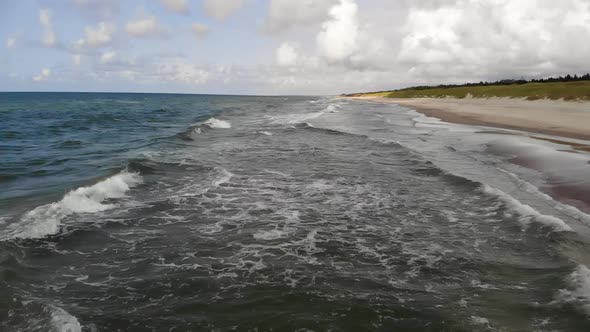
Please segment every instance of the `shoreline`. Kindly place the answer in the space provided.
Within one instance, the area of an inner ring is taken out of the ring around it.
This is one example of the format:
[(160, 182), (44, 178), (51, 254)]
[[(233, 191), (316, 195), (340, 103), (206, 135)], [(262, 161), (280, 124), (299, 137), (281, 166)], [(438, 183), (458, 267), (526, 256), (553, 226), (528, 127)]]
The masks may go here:
[(501, 128), (580, 140), (589, 141), (589, 145), (579, 150), (590, 151), (590, 102), (575, 102), (546, 100), (530, 101), (521, 99), (495, 98), (484, 99), (476, 98), (455, 99), (451, 98), (395, 98), (373, 97), (344, 97), (350, 99), (395, 104), (414, 109), (419, 112), (428, 116), (438, 118), (444, 121), (453, 123)]
[[(494, 142), (488, 147), (492, 152), (513, 157), (509, 160), (515, 164), (539, 171), (546, 177), (546, 184), (540, 190), (558, 201), (575, 207), (581, 211), (590, 214), (590, 162), (587, 157), (590, 152), (590, 102), (573, 102), (544, 100), (536, 101), (502, 98), (480, 99), (475, 98), (457, 99), (436, 99), (432, 98), (406, 99), (375, 97), (348, 97), (352, 99), (399, 105), (413, 109), (427, 116), (438, 118), (445, 122), (512, 130), (523, 131), (526, 138), (569, 146), (572, 150), (558, 150), (548, 149), (536, 144), (532, 145), (522, 140), (515, 141), (508, 137), (504, 140)], [(521, 135), (514, 133), (516, 138)], [(568, 154), (575, 151), (574, 155)], [(489, 133), (485, 130), (481, 133)]]

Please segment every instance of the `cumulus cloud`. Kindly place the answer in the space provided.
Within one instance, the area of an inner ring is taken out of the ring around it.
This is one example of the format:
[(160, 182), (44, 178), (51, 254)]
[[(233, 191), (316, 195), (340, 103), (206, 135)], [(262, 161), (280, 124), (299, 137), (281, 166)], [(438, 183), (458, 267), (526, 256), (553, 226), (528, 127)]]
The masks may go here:
[(203, 7), (206, 14), (211, 17), (219, 20), (223, 20), (241, 8), (244, 4), (244, 0), (203, 0)]
[(317, 43), (320, 54), (330, 61), (340, 61), (345, 59), (352, 55), (357, 46), (357, 39), (359, 26), (357, 13), (359, 8), (353, 0), (341, 0), (338, 4), (334, 5), (330, 10), (330, 19), (322, 24), (322, 30), (317, 36)]
[(67, 0), (73, 5), (72, 7), (76, 9), (85, 16), (95, 20), (100, 20), (111, 19), (119, 10), (119, 5), (121, 1), (117, 0)]
[(404, 28), (405, 34), (401, 42), (401, 49), (398, 56), (400, 65), (408, 66), (411, 71), (417, 75), (434, 77), (439, 79), (450, 71), (467, 78), (503, 76), (508, 77), (533, 76), (558, 72), (573, 72), (582, 70), (590, 57), (590, 44), (577, 42), (590, 37), (590, 3), (585, 0), (565, 0), (558, 3), (547, 0), (524, 0), (516, 1), (500, 0), (485, 4), (464, 0), (458, 0), (443, 6), (426, 8), (410, 8)]
[(47, 9), (40, 9), (39, 12), (39, 20), (42, 25), (47, 28), (47, 27), (51, 27), (51, 12)]
[(193, 32), (197, 38), (203, 38), (208, 34), (210, 30), (209, 27), (203, 24), (199, 23), (193, 23), (191, 27)]
[(151, 16), (143, 18), (128, 22), (125, 27), (125, 31), (130, 35), (134, 37), (145, 38), (160, 38), (164, 37), (168, 34), (168, 30), (164, 27), (159, 24), (155, 16)]
[(210, 76), (210, 72), (193, 64), (187, 62), (182, 60), (176, 60), (160, 65), (158, 69), (158, 74), (168, 80), (177, 81), (192, 84), (204, 84), (209, 80)]
[(9, 49), (14, 47), (16, 43), (16, 37), (12, 37), (14, 36), (6, 38), (5, 47)]
[(161, 3), (169, 10), (176, 13), (185, 15), (189, 13), (188, 5), (188, 1), (186, 0), (160, 0)]
[(35, 76), (32, 77), (33, 81), (43, 81), (49, 78), (51, 74), (51, 73), (50, 69), (46, 68), (42, 69), (41, 73)]
[(85, 37), (79, 40), (78, 41), (78, 45), (82, 47), (90, 47), (94, 48), (103, 47), (109, 45), (113, 40), (113, 36), (117, 30), (116, 25), (112, 23), (108, 22), (100, 22), (97, 27), (89, 26), (85, 27)]
[(50, 47), (54, 47), (57, 43), (57, 39), (55, 33), (53, 29), (51, 18), (51, 12), (47, 9), (39, 9), (39, 21), (43, 27), (43, 33), (41, 41), (44, 46)]
[(266, 28), (272, 32), (278, 32), (289, 28), (306, 25), (319, 23), (325, 20), (331, 7), (339, 2), (336, 0), (300, 0), (296, 1), (288, 0), (271, 0), (269, 6), (269, 12), (266, 21)]
[(112, 63), (116, 56), (116, 52), (114, 51), (110, 51), (102, 54), (100, 58), (100, 63), (105, 64)]
[(293, 46), (288, 43), (282, 43), (276, 51), (276, 61), (279, 66), (284, 66), (286, 67), (295, 65), (297, 61), (297, 54)]

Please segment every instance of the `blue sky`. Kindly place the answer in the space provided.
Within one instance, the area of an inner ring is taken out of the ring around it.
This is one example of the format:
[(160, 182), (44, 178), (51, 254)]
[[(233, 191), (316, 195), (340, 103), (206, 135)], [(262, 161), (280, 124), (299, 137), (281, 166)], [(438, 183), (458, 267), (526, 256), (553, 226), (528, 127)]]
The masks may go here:
[(521, 77), (536, 77), (567, 73), (585, 73), (590, 55), (590, 44), (578, 42), (590, 39), (590, 0), (519, 0), (438, 0), (420, 1), (398, 0), (49, 0), (0, 1), (0, 91), (115, 91), (256, 94), (333, 94), (342, 92), (389, 89), (410, 85)]

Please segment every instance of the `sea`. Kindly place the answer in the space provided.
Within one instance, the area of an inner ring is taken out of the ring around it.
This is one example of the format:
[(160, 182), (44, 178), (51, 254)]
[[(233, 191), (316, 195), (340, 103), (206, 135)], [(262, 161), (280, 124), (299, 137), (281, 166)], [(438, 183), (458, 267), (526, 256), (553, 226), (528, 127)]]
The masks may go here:
[(536, 151), (541, 161), (552, 155), (570, 168), (588, 168), (589, 154), (552, 140), (540, 140), (521, 132), (446, 123), (401, 106), (332, 97), (280, 96), (276, 97), (105, 93), (0, 93), (0, 331), (538, 331), (590, 331), (590, 216), (582, 198), (553, 191), (556, 175), (552, 170), (517, 161), (520, 153)]

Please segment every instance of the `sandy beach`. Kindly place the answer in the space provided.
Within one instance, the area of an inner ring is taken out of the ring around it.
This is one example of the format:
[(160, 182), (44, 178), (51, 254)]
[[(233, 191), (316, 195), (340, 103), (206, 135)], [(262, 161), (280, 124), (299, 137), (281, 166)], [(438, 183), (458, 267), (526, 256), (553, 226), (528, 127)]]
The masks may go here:
[[(575, 151), (590, 152), (590, 136), (590, 102), (573, 102), (546, 100), (532, 101), (518, 99), (500, 98), (480, 99), (476, 98), (456, 99), (443, 99), (427, 98), (407, 99), (364, 97), (354, 97), (354, 99), (370, 100), (375, 102), (396, 104), (408, 107), (429, 116), (435, 117), (447, 122), (517, 130), (532, 133), (524, 136), (510, 135), (503, 139), (487, 143), (489, 152), (513, 156), (511, 162), (539, 171), (545, 176), (546, 184), (541, 190), (550, 195), (557, 200), (576, 207), (590, 214), (590, 173), (589, 162), (586, 154), (569, 153)], [(572, 150), (562, 150), (535, 143), (533, 139), (540, 139), (547, 142), (570, 146)]]
[(404, 99), (373, 97), (352, 97), (356, 99), (360, 99), (386, 103), (392, 103), (410, 107), (424, 114), (449, 122), (473, 125), (479, 125), (512, 129), (557, 136), (585, 140), (590, 140), (590, 102), (576, 102), (545, 100), (531, 101), (520, 99), (498, 98), (480, 99), (476, 98), (454, 99), (419, 98), (415, 99)]

